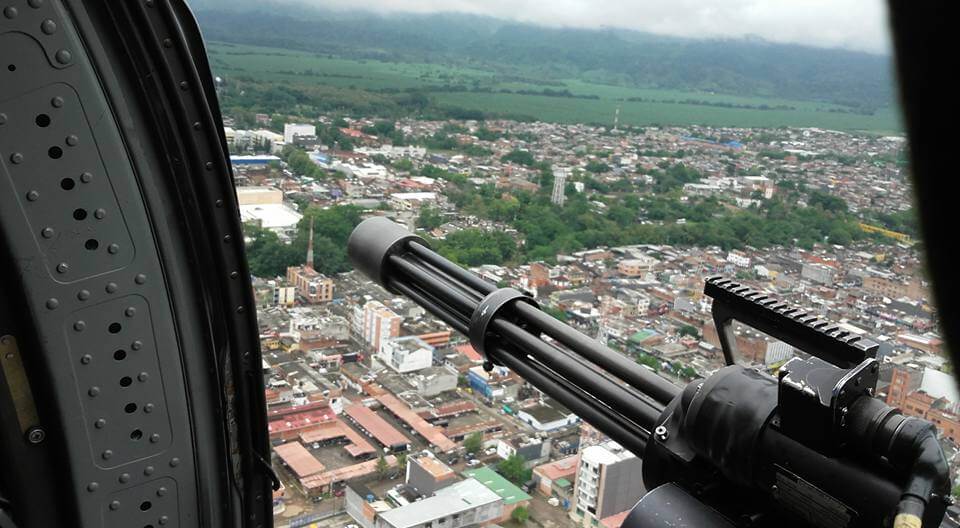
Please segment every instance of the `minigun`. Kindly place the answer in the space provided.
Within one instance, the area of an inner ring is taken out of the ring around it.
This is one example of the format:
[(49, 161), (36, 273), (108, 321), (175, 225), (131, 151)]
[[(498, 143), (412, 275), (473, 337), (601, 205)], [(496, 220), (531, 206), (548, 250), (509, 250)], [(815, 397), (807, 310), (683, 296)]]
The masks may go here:
[[(643, 482), (648, 491), (625, 518), (623, 527), (762, 527), (766, 526), (919, 528), (939, 526), (950, 500), (949, 470), (933, 423), (903, 414), (873, 396), (879, 379), (878, 345), (815, 315), (720, 276), (706, 279), (704, 293), (713, 299), (712, 312), (726, 364), (707, 378), (694, 380), (682, 388), (542, 311), (532, 297), (512, 288), (500, 288), (435, 253), (426, 241), (387, 219), (375, 216), (357, 225), (348, 242), (348, 255), (356, 269), (394, 294), (406, 296), (463, 335), (484, 358), (484, 368), (507, 367), (643, 460)], [(735, 320), (794, 347), (799, 353), (780, 368), (777, 376), (736, 363)]]

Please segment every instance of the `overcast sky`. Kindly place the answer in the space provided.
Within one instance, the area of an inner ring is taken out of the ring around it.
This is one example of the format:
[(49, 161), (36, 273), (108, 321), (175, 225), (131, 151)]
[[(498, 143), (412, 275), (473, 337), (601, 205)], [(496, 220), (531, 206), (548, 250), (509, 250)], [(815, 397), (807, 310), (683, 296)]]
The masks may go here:
[(758, 36), (771, 41), (846, 48), (888, 54), (889, 48), (886, 20), (886, 9), (884, 0), (300, 0), (328, 7), (364, 9), (379, 12), (410, 12), (417, 13), (462, 12), (553, 26), (591, 27), (612, 26), (686, 37), (729, 37)]

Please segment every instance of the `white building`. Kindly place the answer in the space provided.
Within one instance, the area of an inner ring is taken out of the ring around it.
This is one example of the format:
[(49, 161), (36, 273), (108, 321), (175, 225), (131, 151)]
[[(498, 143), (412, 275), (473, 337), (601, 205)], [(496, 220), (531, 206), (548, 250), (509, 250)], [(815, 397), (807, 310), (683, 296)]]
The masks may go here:
[(565, 204), (565, 190), (566, 182), (571, 172), (569, 168), (563, 167), (558, 167), (553, 170), (554, 176), (554, 183), (551, 196), (552, 203), (561, 207)]
[(646, 491), (642, 481), (642, 461), (633, 454), (611, 440), (602, 444), (589, 446), (581, 450), (581, 456), (577, 471), (574, 489), (574, 507), (569, 515), (579, 524), (585, 527), (595, 527), (602, 519), (625, 511), (633, 507)]
[(390, 196), (391, 205), (396, 209), (409, 210), (414, 209), (418, 209), (425, 204), (435, 204), (437, 201), (437, 194), (433, 192), (411, 192), (407, 193), (395, 193)]
[(314, 125), (306, 124), (286, 123), (284, 126), (283, 141), (288, 144), (293, 144), (296, 137), (299, 136), (305, 137), (306, 136), (316, 136), (316, 128)]
[(273, 153), (279, 152), (284, 147), (284, 136), (269, 130), (262, 129), (251, 132), (253, 142), (255, 147), (268, 150)]
[(272, 230), (283, 238), (292, 237), (295, 233), (302, 216), (301, 214), (283, 202), (283, 193), (278, 189), (271, 187), (249, 187), (240, 187), (236, 190), (240, 212), (241, 221), (245, 223), (254, 223), (265, 229)]
[(488, 524), (501, 518), (503, 514), (503, 499), (498, 495), (474, 478), (469, 478), (436, 491), (435, 495), (391, 510), (379, 513), (374, 520), (374, 528), (458, 528)]
[(735, 266), (743, 268), (746, 268), (750, 266), (751, 260), (749, 256), (742, 252), (735, 250), (728, 252), (726, 260)]
[(384, 341), (377, 356), (380, 361), (392, 369), (400, 373), (414, 372), (432, 366), (434, 348), (417, 336), (407, 336), (388, 339)]

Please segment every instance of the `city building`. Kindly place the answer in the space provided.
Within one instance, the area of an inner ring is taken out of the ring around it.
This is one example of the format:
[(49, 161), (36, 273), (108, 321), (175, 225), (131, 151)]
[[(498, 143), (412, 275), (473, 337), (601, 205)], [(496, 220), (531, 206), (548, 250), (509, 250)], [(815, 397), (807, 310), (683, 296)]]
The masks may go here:
[(596, 445), (587, 446), (580, 452), (580, 461), (576, 476), (575, 489), (575, 502), (570, 514), (573, 520), (585, 527), (596, 526), (602, 519), (632, 508), (646, 491), (642, 479), (642, 461), (631, 452), (611, 441)]
[(283, 201), (283, 194), (281, 190), (273, 187), (238, 187), (236, 191), (242, 223), (253, 223), (264, 229), (272, 230), (284, 239), (291, 239), (295, 234), (302, 215)]
[(835, 279), (836, 271), (834, 268), (818, 263), (804, 263), (802, 267), (801, 277), (827, 286), (832, 286)]
[(563, 207), (565, 200), (565, 193), (566, 183), (571, 171), (569, 168), (563, 167), (556, 167), (553, 169), (554, 181), (551, 196), (551, 202), (559, 207)]
[(417, 336), (408, 336), (404, 337), (395, 337), (384, 340), (377, 355), (378, 359), (387, 366), (399, 373), (408, 373), (431, 367), (433, 360), (434, 348)]
[(283, 140), (286, 144), (294, 144), (298, 136), (305, 137), (316, 137), (316, 129), (315, 125), (305, 124), (285, 123), (284, 127)]
[(503, 499), (472, 477), (436, 491), (436, 495), (403, 506), (379, 513), (376, 517), (373, 526), (377, 528), (458, 528), (483, 525), (503, 519)]
[(400, 328), (403, 318), (378, 301), (369, 301), (363, 306), (361, 318), (361, 330), (364, 341), (378, 354), (386, 341), (399, 336)]
[(579, 463), (579, 455), (572, 455), (562, 459), (542, 464), (533, 468), (533, 479), (536, 483), (536, 490), (546, 497), (554, 496), (569, 499)]
[(431, 496), (435, 491), (448, 485), (456, 480), (456, 474), (452, 469), (437, 458), (428, 453), (417, 456), (408, 457), (405, 482), (409, 487), (422, 496)]
[(527, 507), (532, 497), (495, 471), (489, 467), (486, 466), (482, 467), (470, 469), (463, 472), (463, 476), (475, 479), (499, 496), (503, 502), (502, 515), (493, 522), (500, 522), (509, 519), (513, 511), (519, 507)]
[(649, 273), (658, 262), (655, 258), (641, 255), (635, 258), (621, 260), (617, 265), (617, 271), (622, 274), (629, 277), (639, 277)]

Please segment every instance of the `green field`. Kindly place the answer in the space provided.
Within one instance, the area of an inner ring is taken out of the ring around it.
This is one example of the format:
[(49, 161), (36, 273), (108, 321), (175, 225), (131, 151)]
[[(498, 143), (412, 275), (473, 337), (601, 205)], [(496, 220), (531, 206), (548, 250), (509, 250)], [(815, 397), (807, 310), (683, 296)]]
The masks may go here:
[[(245, 77), (265, 81), (280, 81), (302, 86), (321, 85), (370, 91), (420, 89), (428, 90), (438, 104), (507, 115), (521, 115), (552, 122), (612, 123), (616, 108), (620, 106), (620, 124), (641, 125), (660, 124), (759, 127), (793, 126), (892, 133), (903, 130), (896, 109), (884, 107), (871, 116), (843, 112), (840, 106), (825, 103), (660, 89), (650, 89), (598, 84), (576, 79), (535, 81), (530, 82), (497, 72), (440, 64), (386, 62), (374, 60), (354, 60), (290, 50), (213, 42), (207, 48), (215, 74), (227, 77)], [(574, 95), (598, 97), (593, 99), (509, 93), (499, 91), (539, 91), (544, 89), (567, 90)], [(445, 91), (443, 87), (457, 85), (485, 92)], [(713, 104), (750, 106), (755, 108), (728, 108)], [(709, 104), (688, 104), (680, 101), (693, 99)], [(758, 109), (761, 105), (792, 108)], [(640, 97), (643, 101), (628, 101)]]

